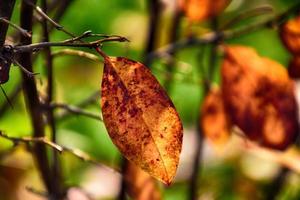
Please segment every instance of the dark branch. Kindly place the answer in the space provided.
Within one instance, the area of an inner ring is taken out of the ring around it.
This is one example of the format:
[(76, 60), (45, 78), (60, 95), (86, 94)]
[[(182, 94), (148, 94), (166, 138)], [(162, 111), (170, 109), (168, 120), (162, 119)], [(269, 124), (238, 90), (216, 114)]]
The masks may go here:
[[(45, 58), (46, 62), (47, 76), (47, 97), (45, 103), (46, 105), (50, 105), (53, 99), (53, 92), (54, 88), (53, 81), (54, 77), (53, 66), (53, 58), (52, 56), (50, 47), (48, 47), (44, 49)], [(65, 194), (62, 178), (60, 161), (58, 157), (57, 152), (54, 151), (52, 155), (52, 161), (51, 166), (53, 177), (52, 181), (52, 185), (54, 185), (55, 189), (55, 191), (57, 191), (61, 194)], [(51, 133), (51, 141), (55, 143), (57, 142), (56, 127), (56, 125), (53, 111), (54, 110), (50, 109), (46, 111), (47, 121), (49, 125)], [(43, 19), (42, 22), (43, 42), (49, 42), (50, 39), (49, 32), (48, 24), (46, 19)], [(41, 4), (45, 13), (47, 13), (47, 1), (45, 0), (41, 0)]]
[(149, 13), (150, 17), (148, 34), (147, 39), (147, 43), (145, 48), (144, 59), (144, 64), (149, 67), (151, 64), (151, 59), (148, 59), (147, 55), (155, 50), (155, 43), (157, 34), (158, 26), (159, 25), (162, 8), (162, 3), (159, 1), (161, 0), (148, 0), (147, 3), (148, 3)]
[(122, 37), (117, 37), (114, 36), (110, 37), (97, 40), (92, 42), (82, 43), (74, 43), (69, 41), (55, 42), (44, 42), (26, 45), (24, 45), (14, 46), (13, 48), (15, 52), (16, 53), (29, 52), (33, 52), (37, 51), (41, 49), (55, 46), (62, 47), (83, 47), (96, 48), (100, 46), (101, 46), (102, 43), (107, 42), (117, 41), (118, 42), (123, 42), (128, 41), (126, 38)]
[[(22, 75), (24, 95), (29, 111), (31, 119), (33, 130), (33, 136), (36, 138), (40, 138), (44, 137), (45, 131), (43, 116), (38, 93), (36, 86), (35, 80), (28, 77), (26, 73), (23, 72)], [(60, 199), (62, 195), (55, 191), (55, 188), (52, 184), (52, 179), (51, 172), (50, 168), (46, 149), (44, 145), (37, 142), (34, 146), (34, 152), (37, 162), (39, 171), (46, 188), (49, 193), (58, 199)], [(22, 1), (21, 6), (20, 20), (20, 24), (21, 28), (31, 32), (32, 28), (33, 11), (31, 6)], [(32, 71), (32, 54), (29, 52), (20, 53), (19, 62), (22, 66), (25, 66), (28, 71)], [(21, 45), (30, 45), (32, 42), (31, 38), (26, 37), (21, 34), (20, 41)], [(32, 2), (36, 4), (36, 1)]]
[(65, 104), (59, 103), (51, 103), (51, 105), (50, 105), (52, 109), (56, 109), (58, 108), (63, 109), (71, 113), (81, 115), (94, 119), (101, 121), (103, 121), (102, 115), (101, 117), (99, 114), (97, 114), (83, 110), (78, 107)]
[(4, 18), (0, 18), (0, 20), (1, 22), (6, 23), (17, 30), (18, 31), (23, 35), (27, 37), (31, 37), (31, 34), (17, 25)]
[[(13, 10), (15, 4), (15, 0), (10, 0), (8, 1), (1, 1), (0, 6), (0, 16), (1, 18), (5, 18), (6, 20), (10, 20)], [(0, 21), (0, 49), (4, 45), (8, 28), (8, 24), (2, 21), (2, 24)]]

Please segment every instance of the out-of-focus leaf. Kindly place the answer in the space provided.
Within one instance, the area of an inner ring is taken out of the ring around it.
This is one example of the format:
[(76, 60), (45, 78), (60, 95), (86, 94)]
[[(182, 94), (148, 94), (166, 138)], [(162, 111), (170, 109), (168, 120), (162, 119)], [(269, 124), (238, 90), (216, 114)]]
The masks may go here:
[(227, 116), (224, 109), (223, 101), (221, 92), (219, 88), (215, 87), (216, 88), (212, 88), (208, 95), (206, 97), (204, 101), (203, 105), (201, 109), (201, 125), (205, 136), (208, 140), (215, 148), (217, 150), (221, 150), (229, 139), (229, 123), (227, 119)]
[(300, 16), (299, 16), (294, 19), (290, 20), (282, 25), (280, 28), (280, 35), (283, 42), (289, 51), (294, 54), (300, 54)]
[(126, 168), (124, 176), (125, 176), (126, 186), (127, 191), (132, 199), (137, 200), (160, 200), (161, 198), (160, 192), (156, 184), (155, 179), (154, 179), (148, 174), (130, 162), (128, 162)]
[(177, 168), (182, 145), (182, 125), (178, 115), (171, 101), (166, 93), (152, 74), (143, 64), (125, 58), (119, 57), (115, 58), (106, 56), (105, 60), (102, 84), (102, 92), (101, 103), (104, 121), (105, 125), (112, 140), (126, 158), (134, 163), (156, 178), (167, 184), (170, 184), (175, 175)]
[(259, 56), (253, 49), (241, 46), (229, 46), (225, 48), (226, 53), (222, 68), (222, 88), (224, 104), (232, 123), (240, 127), (243, 132), (251, 139), (256, 141), (260, 144), (269, 147), (277, 149), (285, 149), (294, 141), (299, 128), (297, 121), (297, 106), (294, 94), (294, 86), (293, 81), (289, 79), (287, 71), (283, 66), (271, 60)]
[(213, 0), (215, 1), (209, 0), (179, 0), (179, 6), (184, 12), (188, 19), (192, 22), (196, 22), (206, 20), (210, 18), (214, 17), (220, 14), (226, 7), (230, 2), (230, 0)]
[(294, 79), (299, 79), (300, 77), (300, 56), (295, 56), (290, 62), (288, 68), (288, 72), (290, 77)]

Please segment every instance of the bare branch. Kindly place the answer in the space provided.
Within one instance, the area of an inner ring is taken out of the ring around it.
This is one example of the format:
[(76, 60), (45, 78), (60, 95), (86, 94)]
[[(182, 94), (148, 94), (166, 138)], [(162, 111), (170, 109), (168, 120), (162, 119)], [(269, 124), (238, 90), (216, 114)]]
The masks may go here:
[(220, 29), (223, 30), (231, 27), (245, 19), (257, 16), (260, 16), (266, 14), (273, 13), (273, 11), (274, 11), (272, 7), (268, 5), (264, 5), (264, 6), (259, 7), (243, 12), (235, 17), (224, 24), (222, 25)]
[(26, 3), (34, 8), (35, 12), (36, 10), (38, 14), (45, 19), (50, 22), (53, 26), (59, 30), (61, 30), (63, 27), (57, 23), (53, 20), (44, 12), (43, 11), (39, 6), (37, 6), (34, 4), (29, 0), (25, 0)]
[(11, 105), (16, 99), (20, 93), (22, 89), (22, 85), (19, 83), (18, 82), (12, 92), (8, 95), (8, 99), (11, 101), (6, 101), (1, 105), (0, 106), (0, 118), (5, 114), (9, 107), (10, 109), (11, 107), (10, 103)]
[(12, 27), (16, 29), (18, 31), (23, 35), (27, 37), (31, 37), (31, 34), (24, 29), (15, 24), (4, 18), (0, 17), (0, 21), (4, 22), (4, 23), (8, 24)]
[(44, 48), (56, 46), (61, 47), (67, 46), (68, 47), (81, 47), (98, 48), (102, 43), (107, 42), (117, 41), (118, 42), (122, 42), (129, 41), (124, 37), (117, 36), (119, 37), (117, 37), (114, 36), (110, 37), (101, 39), (91, 42), (76, 43), (70, 42), (72, 43), (67, 43), (66, 41), (58, 42), (44, 42), (31, 44), (27, 45), (23, 45), (15, 46), (13, 48), (15, 53), (30, 52), (34, 52)]
[(81, 160), (94, 164), (98, 166), (104, 167), (117, 172), (119, 171), (117, 168), (101, 163), (96, 160), (90, 156), (86, 153), (78, 149), (73, 149), (59, 145), (51, 141), (44, 137), (12, 137), (5, 134), (1, 131), (0, 132), (0, 137), (1, 137), (8, 140), (12, 142), (16, 145), (20, 144), (18, 143), (23, 143), (28, 145), (32, 143), (37, 143), (45, 145), (55, 150), (60, 153), (69, 153), (73, 155)]
[(17, 60), (14, 59), (12, 60), (13, 64), (18, 65), (16, 66), (20, 67), (21, 70), (26, 74), (28, 74), (26, 75), (30, 78), (34, 78), (32, 77), (39, 74), (40, 73), (35, 73), (28, 70), (17, 61)]
[[(14, 7), (15, 3), (15, 0), (12, 0), (8, 1), (1, 1), (0, 6), (0, 17), (4, 18), (8, 20), (10, 20)], [(9, 24), (1, 22), (3, 23), (0, 23), (0, 48), (2, 48), (2, 47), (5, 42), (5, 40), (8, 28), (8, 25)]]
[(52, 56), (55, 57), (63, 55), (69, 55), (83, 57), (89, 59), (93, 61), (98, 62), (100, 61), (98, 56), (94, 55), (94, 54), (78, 50), (68, 49), (61, 49), (63, 50), (59, 50), (52, 53)]
[(102, 115), (101, 117), (99, 114), (97, 114), (83, 110), (82, 109), (78, 107), (65, 104), (59, 103), (51, 103), (51, 108), (55, 109), (58, 108), (66, 110), (69, 112), (74, 113), (72, 114), (77, 114), (85, 116), (91, 118), (101, 121), (103, 121)]

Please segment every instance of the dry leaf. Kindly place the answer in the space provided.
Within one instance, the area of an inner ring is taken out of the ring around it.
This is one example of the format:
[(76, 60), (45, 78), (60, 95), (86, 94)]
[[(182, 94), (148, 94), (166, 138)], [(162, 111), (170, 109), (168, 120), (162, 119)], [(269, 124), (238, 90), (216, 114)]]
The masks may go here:
[(155, 179), (154, 179), (148, 174), (139, 168), (135, 165), (129, 162), (127, 162), (125, 173), (124, 175), (126, 183), (126, 189), (130, 197), (135, 200), (160, 200), (161, 198), (160, 192), (156, 184)]
[(260, 144), (269, 147), (277, 149), (284, 149), (293, 143), (298, 132), (297, 111), (298, 110), (294, 94), (294, 87), (293, 82), (289, 79), (287, 71), (283, 66), (269, 59), (258, 56), (256, 52), (251, 48), (240, 46), (231, 46), (226, 48), (226, 54), (222, 68), (222, 89), (225, 108), (229, 115), (232, 123), (237, 125), (249, 138), (256, 141)]
[(288, 68), (288, 72), (290, 77), (294, 79), (299, 79), (300, 77), (300, 56), (295, 56), (290, 62)]
[(179, 0), (179, 7), (183, 10), (185, 14), (191, 22), (194, 22), (203, 21), (216, 16), (222, 12), (230, 2), (230, 0), (213, 0), (215, 1), (209, 0)]
[(177, 169), (182, 143), (182, 125), (178, 115), (171, 101), (166, 93), (152, 74), (143, 64), (125, 58), (119, 57), (116, 58), (110, 57), (105, 58), (104, 71), (102, 83), (102, 92), (101, 103), (104, 121), (109, 134), (112, 140), (126, 158), (142, 168), (151, 175), (165, 183), (170, 184), (175, 175)]
[(220, 88), (216, 87), (214, 89), (213, 87), (205, 98), (201, 110), (201, 126), (203, 130), (205, 136), (217, 151), (221, 150), (227, 142), (229, 138), (229, 123), (224, 108), (222, 96), (220, 89)]
[(294, 54), (300, 54), (300, 16), (299, 16), (294, 19), (290, 20), (282, 25), (280, 28), (280, 35), (283, 42), (289, 51)]

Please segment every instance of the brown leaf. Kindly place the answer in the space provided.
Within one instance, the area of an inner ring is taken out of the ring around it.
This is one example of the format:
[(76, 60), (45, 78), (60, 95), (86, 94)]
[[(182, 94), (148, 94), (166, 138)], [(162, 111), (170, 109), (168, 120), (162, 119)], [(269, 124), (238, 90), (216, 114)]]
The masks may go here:
[(176, 174), (182, 143), (182, 125), (178, 115), (171, 101), (166, 93), (152, 74), (143, 64), (121, 57), (114, 58), (108, 56), (105, 60), (102, 84), (102, 93), (101, 102), (104, 121), (109, 134), (112, 140), (126, 158), (142, 168), (154, 177), (169, 185)]
[(300, 54), (300, 16), (299, 16), (294, 19), (290, 20), (282, 25), (281, 27), (280, 25), (280, 35), (283, 42), (289, 51), (294, 54)]
[(288, 72), (290, 77), (294, 79), (299, 79), (300, 77), (300, 56), (295, 55), (295, 57), (293, 57), (293, 58), (290, 62), (288, 68)]
[(284, 149), (294, 142), (298, 130), (297, 115), (297, 106), (294, 94), (294, 87), (293, 82), (289, 79), (288, 74), (285, 68), (279, 64), (269, 59), (258, 56), (253, 49), (241, 46), (231, 46), (226, 48), (226, 53), (222, 68), (222, 89), (224, 100), (224, 104), (233, 124), (235, 124), (251, 139), (265, 146), (277, 149)]
[(160, 200), (161, 198), (160, 192), (158, 188), (154, 179), (148, 174), (139, 168), (135, 165), (129, 162), (127, 162), (125, 173), (124, 175), (126, 183), (126, 189), (132, 199), (137, 200)]
[(222, 96), (220, 89), (220, 88), (216, 87), (214, 89), (213, 87), (205, 98), (201, 109), (201, 125), (205, 136), (208, 140), (213, 146), (217, 150), (221, 150), (229, 139), (229, 123), (224, 108)]
[(183, 10), (185, 14), (191, 22), (194, 22), (203, 21), (216, 16), (222, 12), (230, 2), (232, 0), (213, 0), (215, 1), (209, 0), (179, 0), (179, 7)]

